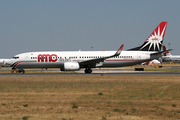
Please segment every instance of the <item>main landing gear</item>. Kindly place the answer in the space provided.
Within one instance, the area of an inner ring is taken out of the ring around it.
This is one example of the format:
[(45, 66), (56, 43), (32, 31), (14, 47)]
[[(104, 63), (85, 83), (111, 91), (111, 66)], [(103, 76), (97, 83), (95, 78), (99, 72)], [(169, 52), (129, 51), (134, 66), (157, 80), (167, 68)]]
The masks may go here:
[(92, 69), (90, 68), (86, 68), (84, 71), (84, 72), (89, 74), (92, 73)]
[(24, 74), (25, 72), (25, 70), (21, 69), (16, 69), (12, 68), (11, 73), (20, 73)]

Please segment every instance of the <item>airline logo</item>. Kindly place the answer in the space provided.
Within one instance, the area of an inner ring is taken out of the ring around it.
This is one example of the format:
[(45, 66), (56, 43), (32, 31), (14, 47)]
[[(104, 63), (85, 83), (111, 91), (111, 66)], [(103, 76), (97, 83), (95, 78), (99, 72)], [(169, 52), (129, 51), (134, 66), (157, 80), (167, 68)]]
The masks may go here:
[(140, 50), (146, 47), (147, 46), (149, 46), (148, 50), (149, 50), (153, 47), (154, 50), (158, 49), (160, 51), (162, 43), (165, 33), (167, 25), (167, 23), (165, 20), (163, 23), (162, 21), (159, 25), (148, 38), (146, 41), (146, 44), (143, 45)]
[(155, 37), (156, 38), (152, 38), (152, 40), (159, 40), (159, 39)]
[(38, 57), (38, 62), (56, 62), (58, 59), (57, 55), (55, 54), (39, 54)]

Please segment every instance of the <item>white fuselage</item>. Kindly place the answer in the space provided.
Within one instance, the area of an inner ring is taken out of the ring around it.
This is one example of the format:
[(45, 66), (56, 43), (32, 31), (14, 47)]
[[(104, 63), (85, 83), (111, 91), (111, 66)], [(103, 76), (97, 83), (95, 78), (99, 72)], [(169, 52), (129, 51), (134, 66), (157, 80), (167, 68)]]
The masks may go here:
[(31, 52), (19, 54), (15, 56), (11, 59), (0, 59), (0, 66), (7, 66), (12, 67), (12, 72), (17, 69), (23, 73), (26, 72), (22, 69), (25, 68), (59, 68), (63, 71), (73, 71), (78, 70), (82, 68), (85, 68), (85, 73), (90, 73), (92, 72), (91, 68), (104, 67), (118, 67), (134, 65), (139, 64), (150, 61), (154, 59), (157, 59), (162, 56), (163, 51), (161, 51), (161, 48), (165, 33), (167, 24), (167, 21), (162, 21), (150, 35), (142, 45), (137, 47), (132, 48), (127, 51), (122, 51), (124, 44), (122, 44), (120, 48), (116, 51), (74, 51), (62, 52), (54, 51), (48, 52), (50, 51), (42, 52)]
[[(11, 59), (1, 59), (0, 61), (0, 65), (3, 66), (8, 66), (14, 68), (62, 68), (64, 67), (64, 63), (79, 63), (83, 61), (100, 58), (113, 55), (116, 51), (74, 51), (62, 52), (54, 51), (48, 52), (49, 51), (45, 52), (31, 52), (19, 54), (15, 56)], [(161, 56), (157, 56), (153, 57), (149, 55), (152, 53), (156, 53), (155, 52), (143, 51), (122, 51), (120, 55), (112, 58), (107, 59), (103, 62), (98, 63), (93, 67), (117, 67), (128, 66), (142, 63), (143, 62), (152, 60)], [(80, 68), (85, 68), (85, 66), (80, 66)]]
[(178, 55), (172, 55), (170, 56), (165, 56), (161, 57), (163, 58), (163, 60), (171, 62), (178, 62), (179, 64), (180, 60), (180, 56)]

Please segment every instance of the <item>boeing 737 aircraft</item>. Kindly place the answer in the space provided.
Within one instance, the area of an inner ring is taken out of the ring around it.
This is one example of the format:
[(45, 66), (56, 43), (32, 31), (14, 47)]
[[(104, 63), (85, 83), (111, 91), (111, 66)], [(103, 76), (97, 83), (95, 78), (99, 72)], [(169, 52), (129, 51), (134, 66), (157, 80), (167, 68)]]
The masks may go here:
[(113, 67), (118, 67), (134, 65), (139, 64), (143, 62), (150, 61), (154, 59), (157, 59), (162, 56), (162, 53), (168, 52), (166, 51), (161, 51), (161, 48), (163, 41), (167, 25), (167, 21), (162, 21), (147, 39), (141, 46), (130, 49), (126, 51), (122, 51), (124, 45), (121, 46), (118, 50), (119, 51), (66, 51), (62, 52), (58, 51), (34, 52), (29, 52), (16, 55), (13, 58), (9, 59), (0, 59), (0, 66), (6, 66), (12, 67), (12, 70), (17, 70), (17, 69), (24, 73), (24, 68), (60, 68), (61, 71), (76, 71), (85, 68), (84, 73), (89, 73), (93, 72), (91, 68)]
[[(162, 60), (165, 61), (173, 62), (180, 63), (180, 55), (171, 55), (171, 53), (169, 51), (165, 53), (164, 52), (164, 56), (162, 56)], [(163, 44), (163, 50), (166, 50), (166, 48)]]

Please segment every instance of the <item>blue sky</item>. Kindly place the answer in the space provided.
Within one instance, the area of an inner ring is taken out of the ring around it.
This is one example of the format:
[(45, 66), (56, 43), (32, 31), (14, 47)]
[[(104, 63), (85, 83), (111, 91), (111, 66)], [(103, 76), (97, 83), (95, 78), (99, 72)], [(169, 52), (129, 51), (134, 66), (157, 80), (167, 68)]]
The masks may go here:
[(125, 50), (141, 45), (153, 31), (161, 21), (168, 21), (168, 24), (163, 44), (169, 48), (168, 42), (173, 50), (172, 54), (180, 55), (180, 42), (179, 38), (180, 30), (180, 14), (179, 16), (180, 8), (180, 0), (153, 0), (149, 1), (143, 0), (72, 0), (6, 0), (0, 0), (0, 42), (1, 40), (0, 49), (0, 58), (10, 58), (15, 55), (23, 52), (40, 51), (65, 51), (78, 50), (80, 49), (85, 51), (90, 50), (92, 46), (94, 50), (116, 50), (123, 44), (125, 44), (124, 49)]

